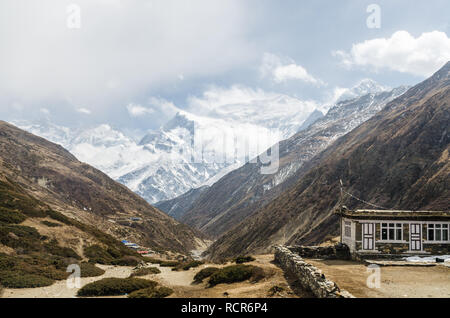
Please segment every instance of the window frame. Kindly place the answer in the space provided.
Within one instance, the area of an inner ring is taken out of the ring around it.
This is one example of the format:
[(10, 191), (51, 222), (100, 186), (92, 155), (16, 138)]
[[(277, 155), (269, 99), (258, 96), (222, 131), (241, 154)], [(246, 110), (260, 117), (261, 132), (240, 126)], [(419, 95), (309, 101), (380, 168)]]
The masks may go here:
[[(405, 242), (404, 237), (404, 223), (396, 222), (381, 222), (380, 225), (380, 242), (384, 243), (393, 242)], [(386, 238), (383, 237), (383, 230), (386, 230)], [(391, 236), (391, 231), (393, 231), (393, 239)], [(400, 237), (398, 237), (399, 235), (398, 234), (400, 233)]]
[[(435, 222), (431, 223), (427, 223), (427, 231), (426, 229), (427, 237), (427, 242), (432, 243), (445, 243), (450, 244), (450, 224), (448, 223), (444, 223)], [(430, 233), (432, 233), (433, 238), (430, 238)], [(439, 236), (440, 238), (439, 240), (435, 239)], [(444, 236), (445, 231), (446, 235)], [(437, 234), (438, 232), (439, 234), (438, 236)]]
[[(350, 221), (345, 221), (344, 219), (344, 237), (348, 238), (352, 238), (352, 222)], [(347, 235), (347, 230), (349, 230), (349, 235)]]

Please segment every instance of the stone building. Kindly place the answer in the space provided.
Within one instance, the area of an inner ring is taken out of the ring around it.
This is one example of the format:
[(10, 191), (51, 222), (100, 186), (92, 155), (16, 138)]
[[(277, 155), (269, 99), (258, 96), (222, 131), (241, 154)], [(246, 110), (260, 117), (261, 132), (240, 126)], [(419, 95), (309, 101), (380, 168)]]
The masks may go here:
[(353, 257), (380, 256), (427, 255), (450, 255), (450, 211), (405, 211), (383, 210), (350, 210), (344, 207), (335, 212), (340, 216), (341, 242), (348, 246)]

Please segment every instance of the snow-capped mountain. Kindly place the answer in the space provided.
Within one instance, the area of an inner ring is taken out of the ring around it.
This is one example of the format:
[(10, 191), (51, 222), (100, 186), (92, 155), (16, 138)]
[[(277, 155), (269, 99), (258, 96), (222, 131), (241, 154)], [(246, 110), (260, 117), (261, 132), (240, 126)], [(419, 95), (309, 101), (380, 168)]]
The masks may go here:
[[(172, 199), (194, 188), (212, 184), (228, 173), (238, 168), (278, 142), (286, 139), (308, 126), (315, 120), (321, 117), (315, 102), (301, 100), (281, 94), (247, 94), (242, 98), (238, 91), (232, 98), (228, 97), (223, 101), (213, 96), (191, 102), (194, 108), (189, 111), (181, 111), (158, 130), (150, 132), (137, 141), (118, 129), (105, 124), (85, 129), (71, 129), (46, 121), (31, 122), (15, 121), (16, 125), (30, 132), (62, 145), (82, 161), (94, 166), (128, 187), (151, 203)], [(369, 80), (361, 89), (354, 88), (350, 90), (355, 94), (369, 90), (377, 91), (382, 87)]]
[(392, 88), (385, 86), (383, 86), (374, 81), (370, 79), (364, 79), (351, 88), (342, 89), (338, 89), (337, 92), (338, 96), (336, 102), (337, 103), (356, 98), (360, 96), (364, 96), (368, 94), (374, 94), (392, 90)]
[(157, 131), (151, 131), (138, 142), (117, 129), (105, 124), (87, 129), (71, 129), (53, 124), (47, 120), (34, 122), (14, 121), (19, 127), (63, 146), (76, 156), (79, 160), (89, 163), (125, 185), (143, 197), (151, 203), (174, 198), (194, 188), (213, 183), (231, 170), (238, 168), (250, 159), (256, 156), (279, 141), (295, 134), (297, 129), (315, 109), (315, 103), (302, 101), (286, 96), (280, 95), (266, 99), (252, 100), (241, 103), (223, 104), (211, 109), (201, 115), (181, 111)]

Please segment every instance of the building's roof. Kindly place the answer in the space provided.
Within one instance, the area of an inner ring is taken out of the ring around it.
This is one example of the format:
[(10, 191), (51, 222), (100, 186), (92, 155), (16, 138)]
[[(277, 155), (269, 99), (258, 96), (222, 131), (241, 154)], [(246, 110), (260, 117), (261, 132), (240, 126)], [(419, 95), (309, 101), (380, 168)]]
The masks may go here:
[(345, 207), (342, 207), (335, 212), (339, 215), (350, 218), (359, 219), (388, 219), (423, 220), (446, 220), (450, 221), (450, 211), (417, 211), (395, 210), (350, 210)]

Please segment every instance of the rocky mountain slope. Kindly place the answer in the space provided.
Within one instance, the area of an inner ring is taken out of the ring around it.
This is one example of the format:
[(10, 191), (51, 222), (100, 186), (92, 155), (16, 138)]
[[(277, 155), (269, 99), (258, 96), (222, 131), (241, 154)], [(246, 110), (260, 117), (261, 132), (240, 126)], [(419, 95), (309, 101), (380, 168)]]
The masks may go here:
[(208, 186), (204, 186), (199, 188), (193, 189), (178, 197), (170, 200), (164, 201), (159, 202), (155, 204), (155, 207), (166, 213), (170, 216), (175, 217), (173, 218), (178, 219), (182, 217), (184, 213), (192, 207), (192, 205), (199, 196), (209, 188)]
[(118, 239), (128, 239), (152, 248), (168, 250), (184, 253), (199, 247), (202, 243), (200, 234), (149, 205), (146, 201), (122, 185), (116, 182), (100, 171), (79, 161), (61, 146), (26, 132), (5, 122), (0, 122), (0, 170), (3, 177), (14, 181), (28, 194), (45, 203), (52, 209), (85, 224), (93, 225)]
[[(318, 243), (330, 234), (337, 235), (338, 224), (333, 212), (340, 200), (339, 179), (343, 180), (347, 191), (362, 199), (386, 208), (434, 210), (448, 210), (450, 199), (450, 162), (449, 158), (450, 126), (450, 62), (430, 78), (414, 87), (398, 98), (391, 102), (380, 112), (363, 124), (341, 138), (310, 161), (310, 170), (297, 174), (295, 184), (276, 198), (217, 240), (207, 251), (213, 259), (234, 256), (240, 254), (266, 251), (274, 244)], [(351, 208), (368, 207), (347, 195), (342, 203)]]
[[(183, 216), (179, 219), (185, 223), (195, 227), (208, 234), (217, 237), (229, 230), (244, 218), (253, 213), (266, 203), (281, 193), (295, 181), (289, 178), (297, 173), (308, 161), (334, 141), (370, 118), (383, 108), (386, 104), (406, 91), (407, 87), (400, 87), (391, 91), (369, 94), (353, 99), (341, 102), (332, 107), (324, 117), (314, 113), (310, 116), (317, 118), (311, 124), (292, 137), (279, 143), (279, 170), (274, 174), (261, 174), (262, 163), (259, 159), (257, 164), (249, 163), (223, 177), (195, 200), (190, 199), (191, 203), (186, 211), (178, 211), (177, 214)], [(168, 207), (167, 203), (160, 208), (164, 211)]]

